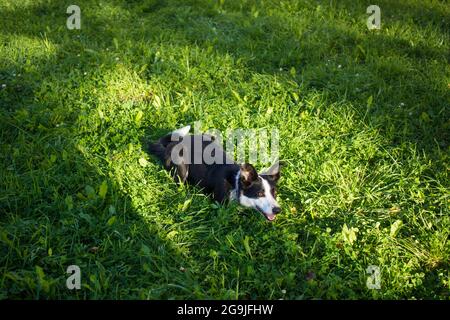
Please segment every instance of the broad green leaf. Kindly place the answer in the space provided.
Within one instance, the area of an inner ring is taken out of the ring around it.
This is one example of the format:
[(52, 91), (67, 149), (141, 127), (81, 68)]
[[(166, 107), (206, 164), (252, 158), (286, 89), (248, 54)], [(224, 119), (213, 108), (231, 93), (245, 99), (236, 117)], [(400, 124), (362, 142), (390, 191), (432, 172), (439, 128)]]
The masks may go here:
[(372, 104), (373, 100), (373, 96), (371, 94), (367, 100), (367, 105), (369, 108)]
[(351, 245), (355, 242), (357, 238), (356, 233), (359, 230), (353, 227), (349, 229), (345, 223), (343, 226), (342, 233), (344, 241), (350, 244)]
[(82, 200), (86, 200), (87, 198), (80, 192), (77, 193), (77, 198)]
[(147, 256), (151, 255), (150, 254), (150, 250), (149, 247), (144, 244), (141, 245), (141, 250), (140, 250), (142, 255)]
[(73, 200), (72, 195), (71, 197), (70, 195), (66, 197), (65, 200), (65, 204), (66, 204), (68, 209), (71, 210), (73, 209)]
[(139, 163), (142, 167), (146, 167), (148, 165), (148, 161), (144, 158), (143, 157), (139, 158)]
[(86, 195), (90, 198), (95, 198), (96, 193), (94, 188), (92, 186), (88, 185), (86, 185), (85, 188)]
[(135, 121), (136, 125), (139, 125), (143, 116), (143, 112), (140, 110), (139, 110), (136, 115), (135, 117)]
[(99, 53), (98, 52), (94, 50), (89, 48), (85, 48), (84, 51), (95, 55)]
[(420, 120), (427, 123), (431, 121), (431, 119), (429, 115), (425, 112), (422, 112), (420, 116)]
[(170, 231), (167, 235), (167, 238), (170, 239), (172, 239), (179, 233), (175, 230)]
[(36, 266), (35, 268), (39, 283), (41, 286), (44, 292), (48, 292), (49, 290), (49, 285), (48, 281), (45, 280), (45, 274), (43, 270), (40, 266)]
[(108, 184), (106, 180), (104, 180), (100, 186), (99, 190), (99, 194), (98, 192), (100, 198), (103, 199), (104, 199), (107, 193), (108, 188)]
[(107, 224), (109, 226), (111, 226), (116, 222), (117, 218), (116, 216), (112, 216), (112, 217), (108, 219)]
[(44, 279), (45, 275), (43, 270), (40, 266), (36, 266), (35, 268), (36, 272), (37, 275), (39, 280), (40, 280)]
[(240, 97), (239, 93), (234, 90), (232, 90), (232, 92), (235, 97), (239, 102), (243, 102), (242, 98)]
[(158, 108), (162, 107), (161, 106), (161, 99), (158, 97), (160, 96), (154, 95), (153, 100), (153, 105)]
[(398, 233), (403, 224), (404, 223), (400, 220), (396, 220), (391, 226), (390, 231), (390, 235), (391, 237), (395, 237)]
[(291, 76), (295, 76), (296, 75), (296, 71), (295, 67), (291, 67), (290, 72)]
[(246, 235), (243, 241), (244, 246), (246, 251), (249, 256), (253, 259), (252, 257), (251, 250), (249, 244), (249, 240), (251, 239), (247, 236)]
[(9, 239), (7, 233), (3, 231), (1, 231), (0, 234), (0, 240), (6, 243), (7, 244), (12, 247), (13, 246), (13, 242)]
[(366, 55), (366, 51), (364, 49), (361, 45), (357, 45), (357, 48), (361, 51), (359, 52), (363, 53), (364, 57)]
[(187, 199), (184, 203), (182, 208), (181, 211), (184, 212), (188, 209), (190, 204), (191, 204), (192, 200), (193, 199)]

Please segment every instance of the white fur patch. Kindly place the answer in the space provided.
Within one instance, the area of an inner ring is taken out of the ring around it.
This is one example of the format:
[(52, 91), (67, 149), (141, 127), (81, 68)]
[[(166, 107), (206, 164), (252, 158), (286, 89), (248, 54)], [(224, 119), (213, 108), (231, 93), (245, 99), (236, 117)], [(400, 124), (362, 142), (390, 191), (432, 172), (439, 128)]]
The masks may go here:
[(239, 169), (235, 177), (235, 184), (234, 189), (231, 190), (229, 195), (229, 199), (232, 201), (237, 201), (239, 197), (238, 193), (237, 195), (238, 186), (241, 172)]
[(272, 195), (270, 191), (270, 185), (266, 179), (259, 177), (261, 178), (264, 190), (264, 197), (252, 198), (247, 197), (242, 194), (239, 199), (240, 204), (246, 207), (251, 207), (256, 209), (264, 214), (269, 220), (275, 220), (275, 215), (273, 212), (273, 207), (279, 207), (277, 202)]
[(187, 135), (189, 133), (190, 129), (190, 125), (186, 125), (188, 126), (183, 127), (172, 132), (172, 137), (174, 138), (179, 137), (183, 137)]

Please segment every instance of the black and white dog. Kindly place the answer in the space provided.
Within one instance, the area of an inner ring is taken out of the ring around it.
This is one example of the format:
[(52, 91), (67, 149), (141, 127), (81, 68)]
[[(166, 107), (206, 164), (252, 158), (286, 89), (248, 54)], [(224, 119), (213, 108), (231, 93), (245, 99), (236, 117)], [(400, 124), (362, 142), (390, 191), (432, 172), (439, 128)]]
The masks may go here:
[[(216, 142), (214, 137), (206, 134), (196, 135), (189, 135), (190, 126), (186, 126), (171, 133), (161, 138), (156, 142), (149, 145), (149, 151), (163, 162), (166, 169), (174, 173), (174, 178), (179, 182), (186, 182), (190, 184), (199, 186), (212, 195), (216, 201), (222, 203), (228, 200), (236, 201), (243, 206), (253, 208), (259, 211), (267, 220), (272, 221), (276, 218), (276, 214), (281, 213), (281, 208), (275, 199), (276, 195), (276, 185), (280, 177), (280, 167), (278, 163), (270, 167), (266, 172), (259, 174), (251, 164), (246, 163), (239, 165), (229, 158), (220, 145)], [(204, 154), (210, 155), (209, 160)]]

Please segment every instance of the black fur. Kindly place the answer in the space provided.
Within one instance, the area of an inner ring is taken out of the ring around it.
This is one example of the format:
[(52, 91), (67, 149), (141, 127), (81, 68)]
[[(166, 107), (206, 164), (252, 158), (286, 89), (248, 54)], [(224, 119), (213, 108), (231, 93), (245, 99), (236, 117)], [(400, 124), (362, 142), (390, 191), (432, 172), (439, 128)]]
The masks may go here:
[[(180, 137), (179, 141), (171, 141), (171, 134), (168, 134), (149, 146), (149, 152), (154, 155), (162, 161), (166, 169), (172, 171), (176, 180), (199, 186), (207, 192), (212, 194), (215, 200), (219, 202), (224, 202), (227, 198), (231, 189), (235, 189), (235, 178), (241, 167), (229, 159), (224, 151), (215, 141), (214, 137), (206, 135), (189, 135), (184, 137)], [(210, 144), (215, 144), (215, 151), (223, 164), (216, 163), (210, 164), (204, 163), (202, 157), (202, 162), (198, 164), (194, 164), (195, 157), (203, 154), (203, 150)], [(186, 160), (181, 163), (175, 164), (172, 160), (171, 155), (173, 148), (182, 142), (186, 142), (185, 139), (191, 139), (190, 144), (191, 148), (188, 150), (184, 149), (180, 155)]]

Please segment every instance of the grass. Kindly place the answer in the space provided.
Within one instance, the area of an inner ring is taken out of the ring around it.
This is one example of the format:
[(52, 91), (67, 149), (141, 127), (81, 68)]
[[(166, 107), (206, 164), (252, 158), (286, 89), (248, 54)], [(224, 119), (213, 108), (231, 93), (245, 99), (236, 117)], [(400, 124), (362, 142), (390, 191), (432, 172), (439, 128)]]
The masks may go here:
[[(66, 29), (66, 9), (73, 2), (50, 0), (5, 0), (0, 5), (2, 20), (0, 39), (0, 298), (21, 299), (257, 299), (449, 299), (450, 224), (449, 207), (450, 8), (445, 1), (380, 1), (382, 30), (369, 31), (366, 25), (368, 1), (196, 1), (153, 0), (133, 1), (76, 1), (81, 10), (81, 30)], [(273, 224), (266, 222), (259, 214), (234, 206), (218, 206), (196, 188), (176, 185), (158, 163), (144, 151), (145, 142), (173, 129), (201, 120), (202, 128), (276, 128), (280, 131), (281, 157), (285, 162), (278, 197), (284, 211)], [(74, 264), (80, 266), (82, 289), (71, 291), (66, 288), (67, 267)], [(371, 290), (366, 287), (368, 265), (380, 266), (381, 290)]]

